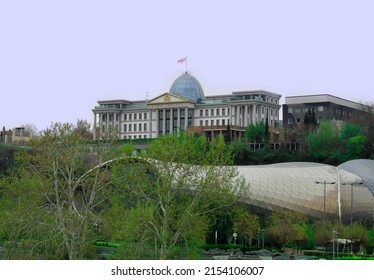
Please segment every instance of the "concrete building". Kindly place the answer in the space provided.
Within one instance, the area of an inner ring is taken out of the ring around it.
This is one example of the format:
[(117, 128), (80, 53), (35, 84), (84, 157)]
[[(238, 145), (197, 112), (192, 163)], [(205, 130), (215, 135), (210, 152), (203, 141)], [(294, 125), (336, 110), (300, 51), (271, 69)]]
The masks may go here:
[(169, 91), (164, 93), (149, 100), (134, 101), (124, 100), (110, 100), (98, 101), (98, 105), (92, 110), (94, 114), (94, 126), (98, 128), (100, 136), (96, 134), (96, 138), (101, 138), (109, 131), (117, 131), (122, 139), (131, 139), (154, 138), (161, 135), (182, 130), (193, 130), (197, 132), (204, 133), (211, 137), (229, 130), (231, 137), (240, 137), (246, 126), (251, 123), (263, 122), (267, 120), (270, 128), (277, 127), (279, 120), (279, 110), (281, 106), (279, 102), (281, 95), (263, 90), (238, 91), (225, 95), (219, 95), (205, 96), (202, 86), (196, 78), (186, 71), (174, 81)]
[(0, 142), (7, 143), (25, 143), (30, 141), (30, 133), (27, 131), (26, 131), (25, 127), (19, 127), (13, 128), (11, 131), (10, 129), (7, 131), (4, 126), (2, 130), (0, 133)]
[(327, 94), (317, 94), (319, 95), (293, 96), (285, 97), (285, 103), (283, 106), (283, 123), (284, 127), (289, 127), (304, 121), (304, 117), (308, 110), (314, 110), (317, 122), (322, 119), (337, 120), (341, 120), (345, 121), (359, 114), (363, 114), (363, 105), (358, 103)]

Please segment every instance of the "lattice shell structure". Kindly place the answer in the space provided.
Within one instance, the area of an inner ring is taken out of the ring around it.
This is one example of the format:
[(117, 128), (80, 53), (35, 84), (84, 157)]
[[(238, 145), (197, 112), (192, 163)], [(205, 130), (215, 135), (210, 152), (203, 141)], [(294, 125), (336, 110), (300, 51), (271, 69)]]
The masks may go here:
[(352, 203), (352, 214), (355, 219), (365, 216), (374, 217), (374, 160), (353, 160), (345, 163), (337, 167), (324, 164), (304, 162), (283, 163), (267, 165), (247, 166), (238, 166), (239, 175), (243, 176), (246, 181), (250, 186), (246, 194), (245, 202), (258, 208), (271, 211), (288, 210), (293, 210), (304, 213), (309, 216), (320, 219), (332, 219), (337, 218), (345, 220), (349, 219), (351, 215), (351, 201)]

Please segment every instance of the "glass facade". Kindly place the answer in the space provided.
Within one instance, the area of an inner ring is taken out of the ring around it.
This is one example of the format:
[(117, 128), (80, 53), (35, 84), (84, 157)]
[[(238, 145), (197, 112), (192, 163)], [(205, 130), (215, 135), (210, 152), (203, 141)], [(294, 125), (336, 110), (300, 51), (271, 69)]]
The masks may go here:
[(202, 88), (201, 85), (198, 80), (187, 72), (183, 74), (174, 81), (170, 89), (170, 92), (187, 98), (191, 100), (196, 101), (203, 100), (204, 98), (204, 93)]

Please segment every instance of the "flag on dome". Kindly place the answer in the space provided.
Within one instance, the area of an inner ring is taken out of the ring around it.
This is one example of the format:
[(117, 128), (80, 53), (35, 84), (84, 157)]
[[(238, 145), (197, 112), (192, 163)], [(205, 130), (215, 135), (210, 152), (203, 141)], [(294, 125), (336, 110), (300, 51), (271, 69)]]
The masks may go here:
[(185, 57), (181, 58), (176, 62), (181, 63), (182, 63), (186, 62), (187, 58), (188, 57)]

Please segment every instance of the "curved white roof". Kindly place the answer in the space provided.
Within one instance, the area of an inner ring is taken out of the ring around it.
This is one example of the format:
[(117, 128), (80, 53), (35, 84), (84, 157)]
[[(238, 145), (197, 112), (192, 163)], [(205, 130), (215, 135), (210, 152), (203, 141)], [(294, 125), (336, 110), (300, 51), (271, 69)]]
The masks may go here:
[[(374, 215), (374, 197), (369, 187), (366, 183), (373, 179), (373, 175), (367, 176), (361, 176), (348, 167), (355, 166), (355, 162), (349, 162), (342, 166), (336, 167), (324, 164), (301, 162), (294, 162), (292, 163), (283, 163), (267, 165), (251, 166), (238, 166), (239, 175), (243, 176), (250, 186), (246, 193), (245, 202), (257, 207), (272, 211), (284, 209), (295, 210), (316, 218), (331, 218), (338, 217), (343, 219), (350, 216), (351, 202), (351, 187), (350, 182), (358, 182), (363, 181), (363, 185), (353, 185), (353, 210), (355, 217), (358, 215)], [(365, 175), (374, 174), (374, 161), (370, 161), (370, 166), (364, 164), (369, 170)]]

